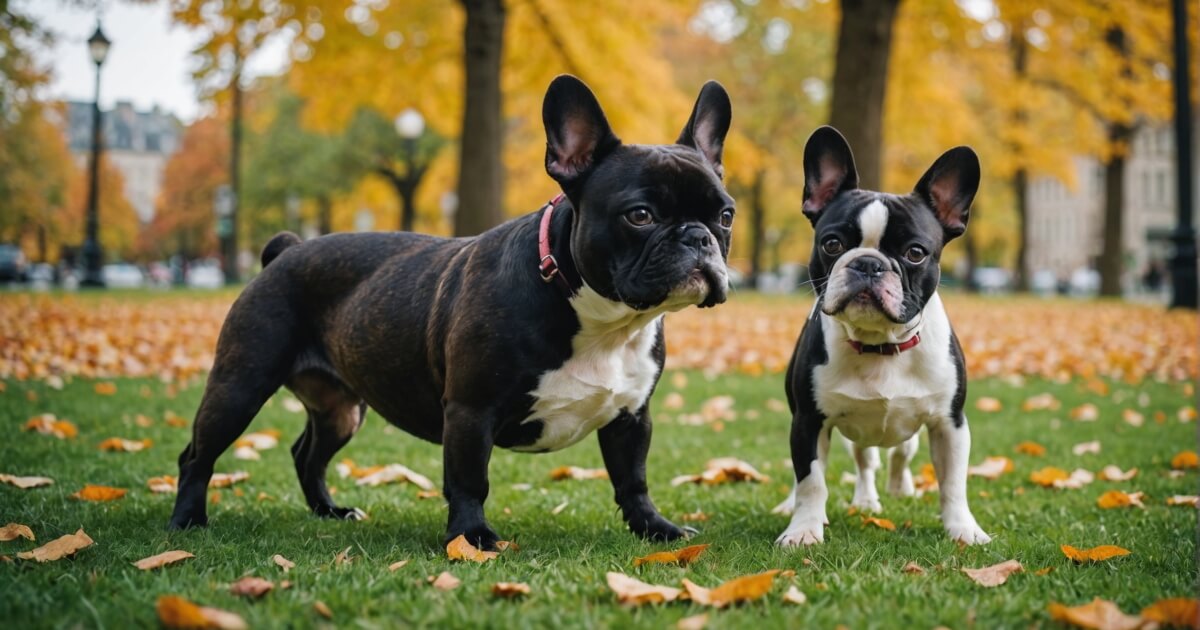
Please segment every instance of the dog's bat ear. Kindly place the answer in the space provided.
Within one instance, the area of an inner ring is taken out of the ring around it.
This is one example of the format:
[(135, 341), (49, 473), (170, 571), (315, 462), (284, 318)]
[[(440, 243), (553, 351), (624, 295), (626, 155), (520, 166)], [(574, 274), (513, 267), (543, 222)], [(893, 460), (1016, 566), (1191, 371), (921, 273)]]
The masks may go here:
[(981, 174), (979, 159), (970, 147), (960, 146), (949, 150), (939, 157), (922, 177), (914, 188), (914, 194), (927, 204), (943, 227), (947, 242), (963, 234), (969, 220), (970, 208), (979, 186)]
[(546, 170), (564, 189), (578, 185), (602, 158), (620, 144), (620, 140), (612, 131), (601, 107), (591, 90), (579, 79), (570, 75), (560, 75), (551, 82), (543, 102), (543, 120), (547, 137)]
[(805, 147), (803, 161), (805, 180), (803, 199), (803, 214), (815, 225), (822, 211), (840, 192), (858, 188), (858, 177), (851, 149), (844, 137), (832, 126), (822, 126), (812, 133)]
[(702, 87), (689, 119), (676, 142), (676, 143), (694, 148), (701, 152), (712, 167), (719, 178), (723, 177), (723, 169), (722, 158), (724, 141), (730, 126), (732, 114), (730, 98), (721, 84), (715, 81), (709, 81)]

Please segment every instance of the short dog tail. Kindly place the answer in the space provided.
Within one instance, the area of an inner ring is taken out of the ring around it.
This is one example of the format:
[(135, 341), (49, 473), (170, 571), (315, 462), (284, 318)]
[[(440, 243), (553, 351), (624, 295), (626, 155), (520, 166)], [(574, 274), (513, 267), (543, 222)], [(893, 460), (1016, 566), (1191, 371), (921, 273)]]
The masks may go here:
[(286, 231), (278, 234), (271, 238), (265, 246), (261, 255), (261, 263), (264, 268), (272, 261), (276, 258), (286, 249), (302, 242), (301, 238), (293, 232)]

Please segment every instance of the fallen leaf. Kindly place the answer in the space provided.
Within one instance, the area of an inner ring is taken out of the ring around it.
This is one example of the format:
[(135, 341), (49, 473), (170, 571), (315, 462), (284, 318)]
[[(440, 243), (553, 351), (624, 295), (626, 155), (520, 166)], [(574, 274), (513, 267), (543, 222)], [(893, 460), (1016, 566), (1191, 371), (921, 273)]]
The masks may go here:
[(0, 529), (0, 542), (6, 542), (14, 540), (19, 537), (22, 537), (34, 542), (36, 539), (31, 529), (26, 525), (14, 523), (9, 523)]
[(1041, 569), (1036, 570), (1034, 573), (1035, 576), (1043, 576), (1047, 575), (1053, 571), (1055, 567), (1045, 567)]
[(889, 519), (864, 516), (862, 522), (864, 527), (871, 525), (885, 530), (894, 531), (896, 528), (895, 524)]
[(1141, 611), (1141, 617), (1146, 620), (1156, 622), (1166, 627), (1200, 629), (1200, 599), (1192, 598), (1169, 598), (1157, 601)]
[(1195, 406), (1188, 406), (1182, 407), (1178, 410), (1176, 415), (1179, 422), (1184, 423), (1196, 421), (1198, 417), (1198, 412)]
[(240, 446), (235, 448), (233, 455), (235, 459), (246, 461), (256, 461), (261, 460), (261, 456), (258, 451), (248, 446)]
[(319, 600), (318, 600), (313, 603), (313, 608), (316, 613), (325, 618), (332, 620), (333, 618), (333, 613), (327, 604)]
[(387, 567), (390, 572), (394, 572), (402, 568), (408, 564), (409, 560), (403, 560), (393, 563)]
[(60, 439), (68, 439), (75, 438), (78, 434), (77, 426), (69, 421), (57, 419), (55, 415), (47, 413), (32, 418), (24, 425), (23, 430), (28, 431), (35, 431), (44, 435), (50, 435)]
[(670, 587), (651, 585), (618, 572), (607, 572), (606, 577), (608, 586), (616, 594), (619, 603), (632, 606), (648, 603), (657, 603), (670, 602), (676, 600), (682, 592), (680, 589)]
[(1098, 476), (1099, 480), (1110, 481), (1125, 481), (1133, 479), (1138, 473), (1138, 468), (1132, 468), (1127, 471), (1123, 471), (1118, 467), (1114, 465), (1108, 465), (1101, 470)]
[(147, 482), (147, 486), (152, 493), (173, 493), (177, 492), (177, 480), (174, 476), (166, 475), (156, 477), (152, 477)]
[(102, 441), (97, 448), (102, 451), (113, 452), (127, 452), (129, 453), (142, 451), (152, 445), (152, 441), (148, 439), (142, 440), (130, 440), (116, 437), (112, 437)]
[(53, 479), (47, 477), (33, 476), (17, 476), (6, 474), (0, 474), (0, 482), (9, 484), (21, 489), (27, 489), (51, 485), (54, 483)]
[[(968, 474), (971, 476), (978, 476), (990, 479), (995, 479), (1003, 474), (1014, 470), (1014, 464), (1009, 458), (1001, 456), (992, 456), (985, 459), (983, 463), (968, 468)], [(936, 486), (936, 477), (934, 483)]]
[(571, 479), (576, 480), (605, 479), (609, 478), (608, 472), (604, 469), (587, 469), (574, 466), (561, 466), (554, 469), (550, 472), (550, 479), (557, 481)]
[(1126, 408), (1122, 413), (1122, 420), (1131, 426), (1136, 427), (1142, 427), (1145, 419), (1143, 414), (1135, 410)]
[(1096, 421), (1099, 417), (1099, 408), (1094, 404), (1090, 403), (1086, 403), (1069, 411), (1069, 417), (1073, 420), (1083, 422), (1089, 422)]
[(445, 591), (453, 590), (461, 585), (461, 581), (448, 572), (443, 571), (436, 577), (430, 576), (428, 580), (434, 588)]
[(275, 554), (272, 558), (273, 562), (282, 569), (285, 574), (291, 569), (295, 567), (295, 563), (279, 554)]
[(779, 570), (770, 570), (761, 573), (737, 578), (728, 581), (713, 589), (708, 589), (701, 587), (686, 579), (682, 580), (684, 587), (690, 599), (700, 604), (723, 608), (731, 604), (754, 600), (762, 597), (769, 591)]
[(726, 457), (709, 460), (703, 473), (696, 475), (681, 475), (671, 480), (671, 485), (676, 486), (688, 483), (697, 483), (707, 485), (714, 485), (728, 482), (751, 481), (762, 483), (770, 480), (770, 478), (762, 474), (749, 464), (736, 458)]
[(914, 486), (917, 491), (919, 497), (928, 492), (933, 492), (938, 490), (938, 484), (935, 469), (931, 463), (927, 463), (922, 466), (919, 472), (914, 478)]
[(708, 620), (708, 614), (703, 613), (682, 618), (676, 623), (676, 630), (702, 630), (707, 626)]
[(1089, 453), (1099, 454), (1101, 451), (1101, 443), (1097, 440), (1077, 444), (1072, 447), (1072, 451), (1074, 455), (1079, 456)]
[(69, 496), (74, 499), (86, 501), (110, 501), (122, 498), (126, 495), (127, 490), (113, 487), (86, 484), (84, 488)]
[(528, 584), (516, 582), (500, 582), (493, 585), (491, 589), (492, 595), (496, 597), (507, 598), (515, 598), (530, 594), (531, 590)]
[(962, 568), (961, 571), (978, 584), (985, 587), (994, 587), (1005, 583), (1010, 574), (1023, 571), (1021, 563), (1015, 560), (1010, 560), (994, 565), (977, 569), (967, 568)]
[(1052, 485), (1056, 488), (1078, 489), (1093, 482), (1095, 476), (1087, 470), (1077, 468), (1069, 475), (1067, 479), (1055, 481)]
[(1200, 456), (1194, 451), (1184, 451), (1175, 455), (1171, 461), (1171, 467), (1177, 470), (1192, 469), (1200, 467)]
[(238, 614), (214, 608), (199, 606), (179, 596), (168, 595), (159, 597), (156, 603), (156, 609), (160, 622), (167, 628), (183, 630), (213, 629), (220, 630), (243, 630), (249, 627)]
[(419, 499), (433, 499), (442, 496), (439, 490), (419, 490), (415, 496)]
[(1003, 406), (1001, 402), (997, 399), (992, 397), (980, 397), (976, 402), (976, 407), (979, 411), (991, 413), (1001, 411)]
[(1125, 493), (1119, 490), (1110, 490), (1101, 495), (1097, 501), (1097, 505), (1103, 509), (1110, 509), (1129, 506), (1134, 506), (1145, 509), (1142, 501), (1144, 497), (1144, 492)]
[(432, 490), (436, 487), (430, 479), (400, 464), (390, 464), (377, 471), (357, 479), (356, 484), (362, 486), (377, 486), (390, 483), (411, 483), (423, 490)]
[(225, 488), (241, 482), (247, 480), (250, 476), (248, 472), (242, 471), (237, 471), (232, 473), (214, 473), (211, 478), (208, 487), (211, 488)]
[(807, 602), (807, 596), (794, 585), (791, 585), (782, 597), (783, 602), (797, 605), (801, 605)]
[(1058, 410), (1061, 406), (1061, 402), (1049, 393), (1043, 393), (1031, 397), (1025, 400), (1022, 404), (1022, 410), (1027, 412), (1041, 410)]
[(1038, 457), (1044, 456), (1046, 451), (1045, 447), (1037, 443), (1029, 441), (1018, 443), (1014, 450), (1018, 453)]
[(285, 397), (282, 401), (282, 405), (285, 410), (292, 413), (302, 413), (306, 411), (304, 405), (296, 399), (291, 397)]
[(634, 567), (644, 564), (669, 564), (676, 563), (681, 566), (685, 566), (692, 562), (710, 546), (709, 544), (702, 544), (685, 547), (675, 551), (667, 551), (654, 553), (634, 559)]
[(1077, 489), (1092, 482), (1094, 478), (1090, 472), (1082, 469), (1077, 469), (1069, 474), (1064, 470), (1054, 467), (1046, 467), (1030, 474), (1030, 481), (1045, 487), (1066, 488)]
[(275, 448), (278, 444), (278, 440), (280, 432), (276, 430), (269, 430), (249, 433), (244, 435), (235, 442), (235, 447), (248, 447), (257, 451), (267, 450)]
[(165, 552), (145, 558), (133, 563), (134, 566), (143, 571), (155, 569), (179, 562), (191, 558), (196, 557), (189, 552), (181, 550), (174, 550)]
[(1114, 545), (1103, 545), (1088, 549), (1079, 549), (1069, 545), (1062, 545), (1060, 548), (1063, 554), (1068, 558), (1077, 563), (1104, 561), (1113, 558), (1128, 555), (1132, 552), (1128, 550)]
[(1099, 630), (1136, 630), (1143, 627), (1144, 621), (1141, 617), (1127, 615), (1123, 613), (1117, 605), (1110, 601), (1095, 598), (1091, 603), (1074, 607), (1070, 607), (1057, 603), (1052, 603), (1047, 607), (1052, 620), (1064, 622), (1078, 627)]
[(352, 564), (353, 558), (348, 554), (353, 547), (349, 546), (348, 547), (336, 554), (334, 560), (334, 565)]
[(683, 514), (681, 518), (682, 522), (703, 522), (709, 520), (709, 516), (701, 511), (695, 511), (697, 512)]
[(95, 542), (80, 528), (76, 533), (65, 535), (31, 551), (18, 553), (16, 557), (26, 560), (33, 560), (40, 563), (58, 560), (64, 557), (73, 555), (78, 551), (93, 544)]
[(97, 382), (93, 388), (95, 393), (101, 395), (109, 396), (114, 395), (117, 391), (117, 387), (115, 383), (111, 382)]
[(1185, 506), (1200, 507), (1200, 496), (1194, 495), (1174, 495), (1166, 500), (1167, 505), (1172, 506)]
[(683, 408), (685, 404), (685, 400), (679, 392), (671, 392), (663, 399), (663, 408), (667, 410), (678, 410)]
[(186, 428), (189, 424), (188, 420), (177, 415), (172, 412), (168, 411), (165, 415), (164, 421), (168, 426), (176, 428)]
[(470, 543), (465, 537), (465, 535), (460, 534), (446, 545), (446, 551), (447, 555), (450, 560), (461, 560), (482, 563), (495, 558), (499, 555), (497, 552), (489, 551), (481, 551)]
[(905, 565), (902, 570), (905, 573), (919, 575), (926, 573), (925, 569), (916, 563), (911, 561)]
[(496, 542), (496, 546), (497, 550), (502, 552), (510, 550), (516, 552), (520, 550), (520, 547), (517, 543), (510, 541), (501, 540)]
[(230, 586), (230, 593), (234, 595), (255, 598), (260, 598), (269, 592), (274, 588), (273, 582), (262, 578), (250, 576), (240, 578)]

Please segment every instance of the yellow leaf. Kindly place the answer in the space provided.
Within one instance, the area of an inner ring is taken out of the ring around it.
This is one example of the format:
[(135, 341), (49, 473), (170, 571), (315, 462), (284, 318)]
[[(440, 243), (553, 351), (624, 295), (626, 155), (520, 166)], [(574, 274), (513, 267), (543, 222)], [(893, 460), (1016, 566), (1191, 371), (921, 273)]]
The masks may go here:
[(464, 535), (461, 534), (447, 544), (446, 549), (447, 555), (450, 560), (462, 560), (482, 563), (495, 558), (499, 555), (497, 552), (489, 551), (481, 551), (467, 541)]
[(122, 498), (126, 495), (127, 490), (118, 488), (88, 484), (86, 484), (84, 488), (70, 496), (74, 499), (86, 501), (110, 501)]
[(156, 603), (156, 611), (160, 621), (165, 628), (184, 630), (204, 629), (212, 627), (208, 619), (197, 605), (181, 597), (173, 595), (160, 596)]
[(1032, 473), (1029, 480), (1035, 483), (1047, 487), (1054, 486), (1054, 482), (1068, 479), (1069, 475), (1066, 471), (1055, 467), (1046, 467)]
[(711, 545), (707, 544), (700, 544), (686, 547), (675, 551), (669, 551), (653, 553), (643, 557), (636, 558), (634, 561), (634, 567), (644, 564), (660, 563), (665, 564), (677, 563), (682, 566), (685, 566), (693, 561), (707, 549)]
[(619, 603), (632, 606), (648, 603), (660, 603), (673, 601), (680, 597), (681, 591), (675, 588), (648, 584), (623, 574), (609, 571), (606, 575), (607, 584), (616, 595)]
[(1194, 451), (1184, 451), (1175, 455), (1171, 461), (1171, 467), (1177, 470), (1200, 468), (1200, 456)]
[(879, 528), (891, 531), (894, 531), (896, 528), (895, 524), (889, 519), (864, 516), (863, 519), (863, 526), (872, 525)]
[(108, 382), (99, 382), (94, 385), (94, 390), (96, 394), (108, 396), (114, 395), (117, 391), (116, 383)]
[(52, 414), (46, 413), (32, 418), (24, 425), (23, 430), (28, 431), (35, 431), (44, 435), (51, 435), (60, 439), (69, 439), (78, 436), (78, 428), (72, 423), (65, 420), (59, 420)]
[(516, 582), (500, 582), (493, 585), (491, 589), (493, 596), (504, 598), (515, 598), (530, 594), (531, 590), (528, 584)]
[(1160, 600), (1143, 609), (1141, 613), (1142, 618), (1156, 622), (1167, 627), (1200, 629), (1200, 599), (1192, 598), (1170, 598)]
[(754, 600), (762, 597), (769, 591), (779, 570), (771, 570), (760, 573), (736, 578), (728, 581), (713, 589), (707, 589), (684, 579), (683, 584), (689, 597), (697, 603), (718, 608), (723, 608), (731, 604)]
[(142, 440), (130, 440), (116, 437), (112, 437), (101, 442), (98, 447), (100, 451), (119, 452), (137, 452), (145, 449), (152, 445), (152, 441), (148, 439)]
[(1112, 545), (1104, 545), (1088, 549), (1078, 549), (1069, 545), (1062, 545), (1060, 548), (1063, 554), (1068, 558), (1078, 563), (1091, 562), (1098, 562), (1121, 556), (1130, 555), (1130, 551), (1120, 547)]
[(177, 550), (172, 550), (148, 557), (133, 563), (134, 566), (144, 571), (159, 568), (191, 558), (196, 557), (187, 551)]
[(968, 568), (962, 568), (961, 571), (978, 584), (985, 587), (994, 587), (1005, 583), (1010, 574), (1023, 571), (1021, 563), (1015, 560), (1009, 560), (998, 564), (976, 569)]
[(979, 411), (991, 413), (994, 412), (998, 412), (1002, 410), (1002, 404), (998, 399), (991, 397), (981, 397), (976, 402), (976, 407)]
[(550, 479), (557, 481), (571, 479), (578, 480), (601, 479), (608, 479), (609, 475), (605, 469), (587, 469), (574, 466), (561, 466), (554, 469), (550, 472)]
[(1044, 446), (1030, 441), (1020, 442), (1015, 448), (1017, 453), (1038, 457), (1044, 456), (1046, 450)]
[(409, 563), (409, 560), (402, 560), (391, 564), (387, 567), (390, 572), (394, 572), (402, 568)]
[(14, 523), (10, 523), (0, 528), (0, 542), (5, 542), (14, 540), (19, 537), (32, 541), (36, 539), (31, 529), (26, 525)]
[(1097, 504), (1100, 508), (1109, 509), (1128, 506), (1145, 507), (1141, 501), (1145, 494), (1141, 492), (1127, 493), (1117, 490), (1110, 490), (1101, 495), (1097, 500)]
[(75, 534), (65, 535), (31, 551), (18, 553), (17, 558), (28, 560), (34, 560), (40, 563), (58, 560), (64, 557), (73, 555), (78, 551), (93, 544), (95, 542), (80, 528)]
[(1068, 607), (1058, 603), (1052, 603), (1047, 607), (1052, 620), (1064, 622), (1078, 627), (1099, 630), (1136, 630), (1142, 627), (1144, 622), (1140, 617), (1125, 615), (1115, 603), (1095, 597), (1091, 603), (1074, 607)]

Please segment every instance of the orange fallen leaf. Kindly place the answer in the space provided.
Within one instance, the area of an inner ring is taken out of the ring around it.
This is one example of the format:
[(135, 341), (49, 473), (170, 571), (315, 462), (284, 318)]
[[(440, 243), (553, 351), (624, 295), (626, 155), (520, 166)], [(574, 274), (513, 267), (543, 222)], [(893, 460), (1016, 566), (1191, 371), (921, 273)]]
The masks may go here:
[(241, 482), (247, 480), (250, 476), (248, 472), (242, 471), (237, 471), (232, 473), (214, 473), (211, 478), (208, 487), (211, 488), (225, 488)]
[(1009, 560), (995, 565), (976, 569), (968, 568), (962, 568), (961, 571), (978, 584), (985, 587), (994, 587), (1005, 583), (1010, 574), (1023, 571), (1023, 567), (1020, 562), (1013, 560)]
[(806, 603), (807, 599), (806, 595), (794, 585), (791, 585), (785, 593), (782, 599), (784, 603), (799, 605)]
[(111, 452), (137, 452), (146, 449), (152, 445), (152, 440), (147, 439), (141, 440), (130, 440), (116, 437), (112, 437), (101, 442), (98, 446), (99, 450)]
[(697, 475), (684, 475), (678, 476), (671, 480), (671, 485), (676, 486), (688, 483), (695, 483), (707, 485), (715, 485), (729, 482), (752, 481), (761, 483), (769, 481), (769, 477), (762, 474), (749, 464), (743, 461), (730, 457), (711, 459), (706, 464), (706, 468), (704, 472)]
[(348, 546), (348, 547), (336, 554), (334, 560), (335, 565), (351, 564), (354, 559), (350, 556), (350, 552), (353, 546)]
[(398, 570), (408, 564), (409, 560), (402, 560), (391, 564), (387, 567), (390, 572), (394, 572)]
[(250, 576), (240, 578), (230, 586), (230, 593), (234, 595), (255, 598), (260, 598), (269, 592), (274, 588), (274, 583), (268, 580), (262, 578)]
[(64, 557), (73, 555), (78, 551), (93, 544), (95, 542), (80, 528), (76, 533), (62, 536), (44, 545), (27, 552), (21, 552), (17, 554), (18, 559), (33, 560), (40, 563), (58, 560)]
[(571, 479), (576, 480), (605, 479), (609, 478), (608, 472), (604, 469), (587, 469), (574, 466), (561, 466), (554, 469), (550, 472), (550, 479), (557, 481)]
[(445, 591), (453, 590), (461, 585), (461, 581), (448, 572), (443, 571), (436, 578), (431, 576), (427, 579), (433, 587)]
[(1061, 406), (1061, 402), (1049, 393), (1043, 393), (1031, 397), (1025, 400), (1022, 404), (1022, 410), (1027, 412), (1041, 410), (1058, 410)]
[(313, 608), (316, 613), (325, 618), (332, 620), (333, 618), (333, 613), (329, 606), (320, 600), (316, 600), (313, 605)]
[(1043, 576), (1047, 575), (1053, 571), (1055, 567), (1044, 567), (1044, 568), (1036, 570), (1033, 575), (1039, 576)]
[(501, 540), (496, 542), (496, 547), (498, 551), (502, 552), (510, 550), (516, 552), (520, 550), (520, 546), (516, 542), (503, 540)]
[(447, 555), (450, 560), (461, 560), (482, 563), (498, 557), (499, 553), (492, 551), (482, 551), (474, 546), (466, 539), (464, 535), (460, 534), (446, 545), (446, 549)]
[(896, 528), (895, 524), (889, 519), (864, 516), (862, 522), (864, 527), (871, 525), (885, 530), (894, 531)]
[(1167, 627), (1200, 629), (1200, 599), (1192, 598), (1170, 598), (1157, 601), (1141, 611), (1141, 618), (1155, 622)]
[(94, 391), (96, 394), (108, 396), (114, 395), (117, 391), (117, 387), (115, 383), (109, 382), (99, 382), (94, 385)]
[(177, 415), (169, 411), (165, 413), (164, 421), (168, 426), (176, 428), (186, 428), (189, 424), (188, 420)]
[(0, 482), (9, 484), (21, 489), (27, 489), (51, 485), (55, 482), (51, 479), (46, 477), (32, 476), (17, 476), (5, 474), (0, 474)]
[(1063, 554), (1068, 558), (1077, 563), (1104, 561), (1113, 558), (1128, 555), (1132, 552), (1128, 550), (1114, 545), (1103, 545), (1088, 549), (1079, 549), (1069, 545), (1062, 545), (1060, 548)]
[(1176, 415), (1179, 422), (1184, 423), (1196, 421), (1198, 417), (1198, 412), (1195, 406), (1189, 406), (1191, 405), (1182, 407), (1178, 410)]
[(1145, 507), (1142, 502), (1145, 493), (1140, 492), (1128, 493), (1118, 490), (1110, 490), (1101, 495), (1097, 501), (1097, 505), (1103, 509), (1110, 509), (1129, 506), (1134, 506), (1145, 509)]
[(127, 490), (113, 487), (86, 484), (84, 488), (71, 495), (71, 497), (78, 500), (99, 502), (100, 501), (110, 501), (122, 498), (126, 495)]
[(730, 604), (754, 600), (762, 597), (769, 591), (779, 570), (770, 570), (760, 573), (741, 577), (730, 580), (713, 589), (701, 587), (686, 579), (682, 581), (689, 598), (697, 603), (723, 609)]
[(939, 490), (935, 469), (931, 463), (926, 463), (921, 468), (919, 472), (914, 478), (914, 486), (919, 496), (925, 493)]
[(433, 499), (442, 496), (439, 490), (419, 490), (415, 496), (419, 499)]
[(1073, 420), (1084, 422), (1089, 422), (1096, 421), (1099, 417), (1099, 408), (1094, 404), (1090, 403), (1086, 403), (1071, 410), (1068, 416)]
[(918, 564), (910, 561), (901, 569), (905, 573), (919, 575), (926, 573), (925, 569)]
[(1185, 506), (1200, 507), (1200, 496), (1194, 495), (1176, 495), (1167, 498), (1166, 504), (1170, 506)]
[(248, 446), (239, 446), (235, 448), (233, 455), (235, 459), (246, 461), (256, 461), (261, 460), (261, 456), (258, 451)]
[(676, 588), (648, 584), (618, 572), (608, 572), (606, 576), (607, 584), (616, 595), (619, 603), (632, 606), (648, 603), (657, 603), (670, 602), (678, 599), (682, 591)]
[(674, 551), (657, 552), (641, 557), (634, 559), (634, 567), (644, 564), (668, 564), (677, 563), (682, 566), (685, 566), (693, 561), (707, 549), (711, 545), (707, 544), (702, 544), (685, 547)]
[(422, 490), (432, 490), (436, 487), (430, 479), (400, 464), (390, 464), (357, 479), (356, 485), (365, 486), (377, 486), (392, 483), (412, 483)]
[(248, 626), (242, 617), (234, 613), (210, 607), (199, 606), (179, 596), (169, 595), (157, 598), (156, 609), (160, 621), (166, 628), (184, 630), (245, 630)]
[(78, 434), (78, 429), (74, 424), (66, 420), (58, 420), (54, 414), (45, 413), (32, 418), (24, 425), (23, 430), (28, 431), (35, 431), (44, 435), (51, 435), (59, 439), (68, 439), (75, 438)]
[(1044, 456), (1046, 451), (1045, 447), (1037, 443), (1030, 441), (1026, 441), (1018, 444), (1014, 450), (1018, 453), (1038, 457)]
[(1047, 607), (1052, 620), (1064, 622), (1078, 627), (1099, 630), (1137, 630), (1143, 626), (1144, 620), (1140, 617), (1127, 615), (1123, 613), (1117, 605), (1110, 601), (1097, 598), (1087, 604), (1074, 607), (1070, 607), (1057, 603), (1052, 603)]
[(709, 520), (709, 516), (701, 511), (695, 511), (697, 512), (683, 514), (681, 518), (682, 522), (703, 522)]
[(152, 477), (147, 482), (148, 489), (153, 493), (173, 493), (177, 492), (177, 479), (173, 476), (167, 475), (156, 477)]
[(272, 558), (273, 562), (282, 569), (284, 573), (287, 573), (288, 571), (296, 566), (294, 562), (279, 554), (275, 554)]
[(676, 630), (702, 630), (707, 626), (708, 620), (708, 614), (703, 613), (682, 618), (676, 623)]
[(187, 551), (179, 550), (172, 550), (148, 557), (133, 563), (134, 566), (143, 571), (159, 568), (191, 558), (196, 557)]
[(1171, 461), (1171, 468), (1178, 470), (1200, 468), (1200, 456), (1194, 451), (1184, 451), (1175, 455)]
[(1131, 426), (1136, 427), (1142, 427), (1145, 419), (1143, 414), (1135, 410), (1126, 408), (1122, 413), (1122, 420)]
[(1097, 440), (1077, 444), (1072, 447), (1072, 453), (1077, 456), (1081, 456), (1088, 453), (1100, 454), (1101, 450), (1101, 443)]
[(1067, 471), (1054, 467), (1046, 467), (1034, 472), (1030, 474), (1030, 481), (1045, 487), (1052, 487), (1056, 481), (1066, 480), (1069, 476)]
[[(995, 479), (1003, 474), (1014, 470), (1014, 464), (1009, 458), (1001, 456), (992, 456), (985, 459), (983, 463), (968, 468), (968, 474), (971, 476), (978, 476), (990, 479)], [(933, 483), (936, 484), (936, 477)]]
[(26, 525), (15, 523), (9, 523), (3, 527), (0, 527), (0, 542), (6, 542), (14, 540), (19, 537), (32, 541), (36, 539), (31, 529)]
[(248, 447), (257, 451), (267, 450), (277, 447), (280, 432), (276, 430), (266, 430), (245, 434), (238, 439), (234, 444), (235, 447)]
[(673, 411), (682, 409), (685, 405), (685, 398), (678, 392), (671, 392), (663, 399), (663, 407), (664, 409)]
[(531, 590), (528, 584), (516, 582), (500, 582), (493, 585), (491, 589), (492, 595), (496, 597), (507, 598), (515, 598), (530, 594)]
[(1138, 468), (1132, 468), (1127, 471), (1123, 471), (1118, 467), (1114, 465), (1108, 465), (1101, 470), (1098, 476), (1100, 480), (1109, 481), (1126, 481), (1134, 478), (1138, 473)]
[(1001, 402), (997, 399), (992, 397), (980, 397), (976, 402), (976, 407), (979, 411), (991, 413), (1001, 411), (1003, 406)]

